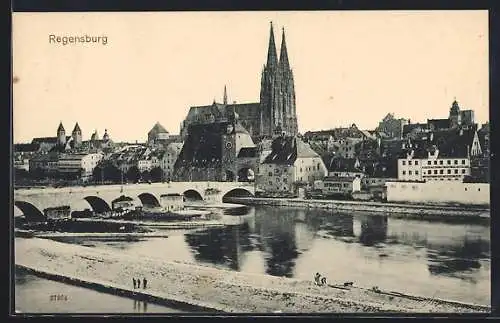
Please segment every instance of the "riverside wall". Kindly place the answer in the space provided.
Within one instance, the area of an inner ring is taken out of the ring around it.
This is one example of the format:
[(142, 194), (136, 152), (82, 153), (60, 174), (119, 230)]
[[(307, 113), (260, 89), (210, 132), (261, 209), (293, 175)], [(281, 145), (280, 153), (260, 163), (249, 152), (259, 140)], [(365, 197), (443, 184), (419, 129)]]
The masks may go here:
[(405, 204), (375, 202), (353, 201), (323, 200), (310, 200), (294, 198), (237, 198), (235, 197), (230, 199), (231, 202), (249, 205), (264, 205), (278, 207), (283, 207), (302, 208), (331, 210), (341, 212), (363, 212), (409, 218), (428, 219), (475, 219), (484, 221), (489, 220), (490, 209), (486, 207), (465, 207), (457, 206)]

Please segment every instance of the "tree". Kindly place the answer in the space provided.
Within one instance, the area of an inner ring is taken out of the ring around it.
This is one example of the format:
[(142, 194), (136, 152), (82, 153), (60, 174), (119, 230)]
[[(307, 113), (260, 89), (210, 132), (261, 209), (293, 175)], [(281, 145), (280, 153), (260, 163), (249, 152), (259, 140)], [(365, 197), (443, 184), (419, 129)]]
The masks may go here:
[(133, 166), (128, 170), (126, 175), (127, 179), (135, 183), (136, 182), (141, 178), (141, 175), (137, 166)]
[(103, 169), (104, 175), (104, 180), (108, 181), (117, 182), (121, 181), (121, 171), (114, 165), (110, 163), (109, 163), (105, 165)]
[(154, 182), (158, 182), (162, 181), (163, 177), (163, 170), (160, 168), (162, 167), (154, 167), (150, 172), (150, 176), (152, 181)]
[(92, 176), (93, 181), (98, 182), (102, 182), (103, 180), (102, 175), (103, 169), (101, 165), (98, 165), (93, 169)]
[(151, 175), (149, 171), (147, 170), (143, 170), (145, 171), (141, 172), (141, 176), (140, 174), (142, 180), (145, 181), (150, 181), (151, 179)]

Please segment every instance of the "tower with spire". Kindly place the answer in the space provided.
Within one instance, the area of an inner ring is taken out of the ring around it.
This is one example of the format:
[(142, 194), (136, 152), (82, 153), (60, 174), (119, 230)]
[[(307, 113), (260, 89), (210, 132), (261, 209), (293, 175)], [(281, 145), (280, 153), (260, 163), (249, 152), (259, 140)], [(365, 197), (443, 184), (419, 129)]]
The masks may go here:
[(261, 123), (260, 128), (261, 135), (273, 136), (275, 129), (280, 128), (288, 135), (296, 135), (298, 131), (295, 103), (295, 94), (293, 73), (289, 64), (284, 27), (282, 31), (282, 41), (280, 51), (279, 61), (278, 61), (272, 22), (270, 23), (270, 36), (267, 57), (267, 61), (263, 68), (261, 79), (260, 105)]
[(61, 121), (58, 127), (57, 132), (57, 141), (58, 145), (64, 147), (66, 144), (66, 135), (65, 130), (63, 126), (62, 121)]
[(77, 122), (72, 132), (73, 146), (75, 148), (77, 148), (81, 146), (82, 144), (82, 132), (79, 126), (78, 122)]

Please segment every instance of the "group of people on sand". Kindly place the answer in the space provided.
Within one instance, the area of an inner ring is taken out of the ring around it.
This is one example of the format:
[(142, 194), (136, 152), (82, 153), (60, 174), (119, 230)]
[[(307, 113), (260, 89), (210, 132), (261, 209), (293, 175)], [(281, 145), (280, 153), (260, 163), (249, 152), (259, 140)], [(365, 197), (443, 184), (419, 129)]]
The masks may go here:
[[(141, 280), (139, 279), (137, 279), (133, 278), (133, 283), (134, 289), (136, 288), (140, 288), (141, 284)], [(143, 284), (143, 288), (146, 289), (147, 287), (147, 282), (148, 282), (146, 278), (143, 278), (142, 282)]]

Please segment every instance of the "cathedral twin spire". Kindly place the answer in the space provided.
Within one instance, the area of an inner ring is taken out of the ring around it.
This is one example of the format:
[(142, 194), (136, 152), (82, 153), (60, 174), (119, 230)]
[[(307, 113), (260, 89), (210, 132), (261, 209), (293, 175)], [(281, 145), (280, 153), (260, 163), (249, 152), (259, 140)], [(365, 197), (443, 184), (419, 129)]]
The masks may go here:
[(279, 66), (287, 69), (289, 68), (289, 64), (286, 44), (284, 27), (282, 30), (282, 42), (281, 44), (279, 61), (278, 63), (277, 53), (274, 36), (273, 26), (271, 21), (270, 26), (270, 34), (268, 51), (267, 64), (266, 66), (269, 68), (275, 68)]

